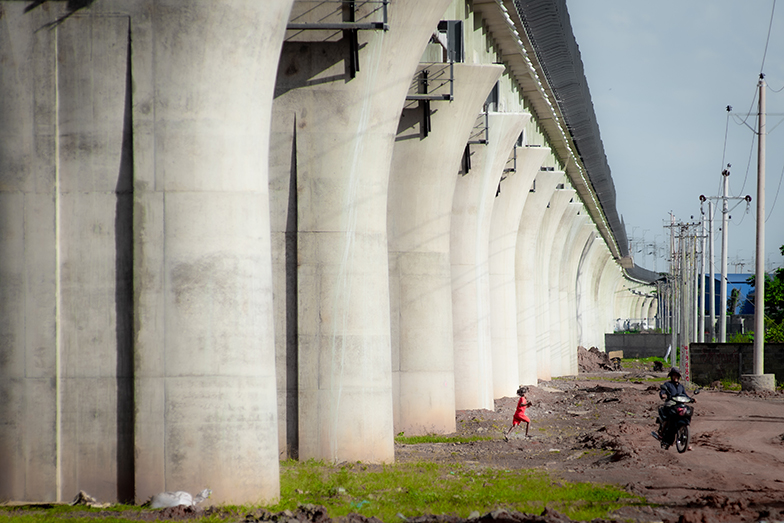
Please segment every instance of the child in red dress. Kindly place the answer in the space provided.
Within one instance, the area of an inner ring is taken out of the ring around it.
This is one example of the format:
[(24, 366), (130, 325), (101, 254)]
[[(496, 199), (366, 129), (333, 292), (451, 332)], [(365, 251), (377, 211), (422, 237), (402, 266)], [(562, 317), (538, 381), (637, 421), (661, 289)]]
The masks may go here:
[(525, 436), (528, 437), (528, 433), (530, 420), (525, 414), (526, 408), (534, 404), (528, 402), (525, 395), (528, 391), (527, 387), (520, 386), (517, 391), (517, 395), (520, 397), (513, 418), (511, 427), (506, 432), (504, 436), (505, 441), (508, 441), (508, 436), (511, 431), (522, 422), (526, 422), (526, 427)]

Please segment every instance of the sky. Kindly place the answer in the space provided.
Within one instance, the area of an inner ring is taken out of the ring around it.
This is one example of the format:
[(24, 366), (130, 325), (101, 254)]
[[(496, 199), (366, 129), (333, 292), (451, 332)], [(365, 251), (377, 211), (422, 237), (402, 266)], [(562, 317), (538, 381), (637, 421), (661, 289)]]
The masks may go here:
[[(605, 151), (617, 193), (617, 210), (624, 220), (636, 264), (662, 273), (668, 268), (670, 212), (679, 223), (701, 221), (700, 195), (716, 198), (722, 196), (722, 170), (729, 166), (729, 211), (728, 273), (755, 272), (756, 252), (757, 146), (758, 81), (760, 72), (765, 73), (767, 114), (765, 186), (765, 245), (766, 271), (784, 265), (779, 249), (784, 243), (784, 84), (784, 1), (766, 0), (660, 0), (652, 3), (639, 0), (566, 0), (572, 26), (579, 48)], [(721, 271), (721, 201), (714, 199), (715, 270)], [(747, 213), (746, 202), (737, 198), (753, 197)]]

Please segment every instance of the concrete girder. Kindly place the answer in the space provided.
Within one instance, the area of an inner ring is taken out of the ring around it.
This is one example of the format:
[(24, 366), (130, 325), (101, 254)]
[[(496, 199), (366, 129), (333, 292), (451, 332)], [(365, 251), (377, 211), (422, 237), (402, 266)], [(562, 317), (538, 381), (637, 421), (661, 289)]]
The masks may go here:
[(493, 409), (492, 367), (489, 251), (490, 233), (495, 197), (503, 171), (513, 145), (530, 115), (519, 113), (489, 113), (487, 144), (476, 147), (471, 162), (473, 167), (458, 179), (453, 202), (450, 247), (452, 266), (453, 324), (454, 332), (456, 409)]
[(517, 326), (519, 311), (516, 293), (516, 280), (515, 261), (522, 214), (535, 177), (549, 152), (547, 148), (517, 147), (517, 171), (509, 173), (501, 183), (493, 210), (490, 246), (490, 255), (492, 318), (493, 396), (497, 398), (511, 395), (521, 382)]
[(431, 132), (424, 138), (420, 123), (422, 110), (418, 107), (403, 112), (393, 153), (388, 202), (388, 221), (394, 413), (394, 431), (414, 435), (433, 433), (450, 433), (455, 431), (455, 391), (450, 248), (452, 201), (463, 152), (482, 104), (503, 70), (502, 66), (454, 64), (455, 84), (459, 94), (454, 101), (438, 103), (431, 117)]
[(571, 205), (576, 192), (570, 188), (563, 188), (555, 191), (545, 212), (542, 221), (537, 240), (537, 257), (536, 272), (538, 276), (536, 280), (537, 296), (537, 370), (539, 379), (549, 380), (553, 375), (552, 364), (552, 354), (553, 346), (558, 344), (558, 332), (553, 329), (552, 324), (551, 305), (554, 309), (558, 304), (551, 304), (550, 287), (550, 267), (555, 261), (551, 256), (558, 232), (558, 226), (564, 214)]
[[(198, 490), (210, 485), (216, 503), (241, 503), (279, 496), (274, 367), (267, 164), (273, 79), (291, 0), (274, 0), (263, 5), (237, 1), (154, 2), (105, 1), (77, 7), (64, 3), (26, 6), (16, 2), (2, 2), (4, 22), (0, 30), (0, 53), (0, 148), (0, 211), (0, 269), (2, 333), (12, 364), (2, 367), (0, 416), (0, 460), (3, 464), (0, 499), (61, 501), (82, 489), (103, 500), (135, 501), (163, 490)], [(11, 322), (5, 312), (22, 304), (23, 316)]]
[[(390, 462), (394, 460), (387, 221), (387, 193), (392, 153), (406, 94), (424, 48), (449, 0), (400, 0), (389, 6), (389, 31), (360, 31), (358, 37), (359, 69), (353, 77), (350, 69), (351, 43), (347, 37), (333, 42), (320, 31), (290, 31), (281, 56), (273, 112), (282, 133), (287, 133), (295, 151), (288, 167), (277, 179), (296, 179), (296, 193), (292, 186), (284, 197), (296, 199), (296, 257), (297, 337), (286, 345), (288, 351), (297, 351), (297, 375), (298, 457), (333, 461)], [(298, 23), (308, 22), (307, 13), (298, 11)]]
[[(538, 254), (536, 246), (543, 217), (549, 203), (557, 188), (557, 184), (563, 177), (563, 173), (550, 171), (539, 171), (536, 175), (525, 204), (521, 218), (515, 253), (515, 287), (517, 302), (519, 381), (523, 384), (536, 384), (538, 375), (537, 366), (538, 353), (537, 338), (537, 310), (539, 303), (536, 282), (537, 278), (536, 267)], [(541, 148), (549, 152), (548, 148)]]

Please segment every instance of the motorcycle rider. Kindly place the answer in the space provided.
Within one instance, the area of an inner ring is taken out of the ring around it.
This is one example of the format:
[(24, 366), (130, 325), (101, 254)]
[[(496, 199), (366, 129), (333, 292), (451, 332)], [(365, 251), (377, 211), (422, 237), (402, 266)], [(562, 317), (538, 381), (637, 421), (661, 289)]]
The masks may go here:
[(673, 413), (673, 406), (666, 403), (671, 398), (675, 396), (685, 396), (693, 402), (696, 401), (687, 395), (684, 386), (680, 383), (681, 373), (676, 367), (672, 367), (668, 374), (669, 381), (666, 381), (661, 384), (659, 394), (661, 399), (665, 401), (665, 404), (659, 407), (659, 418), (661, 422), (659, 434), (661, 438), (662, 446), (668, 445), (664, 441), (664, 436), (667, 432), (667, 425), (670, 418)]

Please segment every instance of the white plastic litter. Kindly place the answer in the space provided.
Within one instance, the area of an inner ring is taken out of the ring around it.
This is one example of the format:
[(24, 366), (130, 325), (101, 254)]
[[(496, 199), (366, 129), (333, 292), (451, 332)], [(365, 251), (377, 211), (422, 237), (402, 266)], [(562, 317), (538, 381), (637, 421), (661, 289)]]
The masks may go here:
[(169, 492), (164, 492), (154, 495), (150, 501), (150, 508), (160, 508), (173, 507), (181, 505), (188, 506), (194, 506), (202, 502), (208, 498), (211, 493), (211, 489), (205, 489), (195, 496), (183, 491)]

